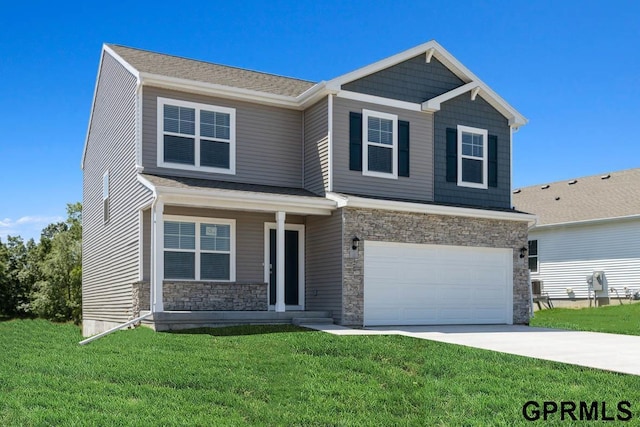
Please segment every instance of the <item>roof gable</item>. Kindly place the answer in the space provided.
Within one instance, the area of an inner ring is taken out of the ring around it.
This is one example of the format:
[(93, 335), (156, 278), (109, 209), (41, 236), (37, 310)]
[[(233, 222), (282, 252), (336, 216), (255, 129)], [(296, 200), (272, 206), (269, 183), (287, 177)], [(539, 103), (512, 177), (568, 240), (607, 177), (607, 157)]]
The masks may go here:
[(602, 175), (596, 175), (542, 185), (531, 186), (515, 190), (513, 196), (513, 205), (519, 210), (533, 213), (538, 216), (538, 226), (634, 216), (640, 214), (640, 168), (636, 168)]
[(426, 63), (425, 55), (422, 54), (347, 83), (341, 85), (342, 89), (355, 92), (421, 104), (423, 102), (463, 85), (465, 82), (443, 65), (438, 59), (434, 58)]

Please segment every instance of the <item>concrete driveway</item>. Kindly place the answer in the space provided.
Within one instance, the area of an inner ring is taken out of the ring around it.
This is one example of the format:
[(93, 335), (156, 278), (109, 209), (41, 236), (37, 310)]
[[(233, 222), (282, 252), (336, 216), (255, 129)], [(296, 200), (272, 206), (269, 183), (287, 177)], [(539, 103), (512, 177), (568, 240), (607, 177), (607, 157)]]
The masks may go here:
[(634, 336), (540, 328), (517, 325), (481, 325), (377, 327), (361, 329), (351, 329), (336, 325), (302, 325), (338, 335), (393, 334), (449, 343), (535, 358), (630, 374), (640, 375), (640, 336)]

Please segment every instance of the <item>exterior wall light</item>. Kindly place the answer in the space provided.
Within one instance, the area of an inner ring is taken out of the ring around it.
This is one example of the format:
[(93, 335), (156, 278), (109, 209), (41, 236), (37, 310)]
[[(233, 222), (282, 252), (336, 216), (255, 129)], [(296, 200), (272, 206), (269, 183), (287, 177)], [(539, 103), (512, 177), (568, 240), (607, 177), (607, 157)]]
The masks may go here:
[(526, 251), (527, 253), (528, 248), (523, 246), (524, 247), (520, 248), (520, 258), (524, 258), (526, 255)]
[(359, 246), (360, 239), (356, 236), (354, 236), (352, 240), (352, 250), (358, 250)]

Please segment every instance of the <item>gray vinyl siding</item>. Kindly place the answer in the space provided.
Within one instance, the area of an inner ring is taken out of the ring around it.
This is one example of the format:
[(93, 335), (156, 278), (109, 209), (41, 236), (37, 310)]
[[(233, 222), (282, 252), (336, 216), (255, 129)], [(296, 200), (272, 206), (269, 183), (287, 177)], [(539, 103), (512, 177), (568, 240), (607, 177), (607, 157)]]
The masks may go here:
[(328, 103), (327, 98), (325, 98), (304, 111), (304, 188), (319, 195), (324, 195), (325, 190), (328, 188), (329, 172), (328, 157)]
[[(471, 101), (470, 94), (466, 93), (442, 104), (441, 110), (435, 113), (434, 121), (435, 129), (435, 201), (449, 204), (504, 208), (510, 208), (511, 177), (510, 130), (507, 119), (484, 100), (481, 96), (477, 96), (475, 101)], [(486, 129), (489, 135), (496, 135), (498, 139), (498, 186), (485, 189), (478, 189), (458, 186), (456, 182), (446, 182), (446, 128), (456, 128), (457, 124)]]
[(430, 63), (426, 63), (424, 53), (406, 61), (351, 82), (342, 85), (342, 89), (355, 92), (416, 103), (420, 103), (465, 84), (460, 79), (435, 58), (431, 59)]
[(342, 210), (338, 210), (328, 217), (313, 216), (307, 217), (306, 236), (307, 245), (306, 258), (306, 292), (305, 301), (307, 310), (317, 310), (330, 311), (335, 322), (340, 324), (342, 315)]
[[(140, 226), (139, 208), (151, 198), (150, 192), (137, 182), (135, 165), (136, 153), (135, 146), (136, 124), (136, 79), (108, 54), (104, 53), (96, 91), (87, 144), (83, 175), (83, 319), (116, 322), (126, 321), (132, 315), (132, 283), (139, 280), (140, 268), (139, 246)], [(102, 175), (109, 170), (110, 221), (105, 224), (103, 218)]]
[[(172, 206), (165, 206), (164, 215), (180, 215), (196, 217), (208, 217), (213, 218), (236, 219), (236, 282), (264, 282), (264, 226), (265, 222), (275, 223), (275, 214), (245, 212)], [(285, 223), (292, 224), (304, 224), (304, 218), (300, 216), (288, 215)]]
[[(383, 106), (335, 97), (333, 107), (333, 192), (383, 197), (400, 198), (421, 201), (433, 201), (433, 115), (429, 113), (413, 111)], [(349, 112), (362, 112), (362, 108), (380, 112), (396, 114), (399, 120), (409, 121), (410, 125), (410, 176), (391, 179), (368, 176), (364, 176), (361, 171), (355, 171), (349, 170)]]
[[(212, 179), (225, 181), (302, 188), (302, 112), (269, 106), (187, 93), (145, 86), (143, 90), (143, 139), (142, 160), (145, 173)], [(156, 114), (158, 97), (194, 102), (236, 109), (236, 171), (235, 175), (157, 167), (157, 118)]]

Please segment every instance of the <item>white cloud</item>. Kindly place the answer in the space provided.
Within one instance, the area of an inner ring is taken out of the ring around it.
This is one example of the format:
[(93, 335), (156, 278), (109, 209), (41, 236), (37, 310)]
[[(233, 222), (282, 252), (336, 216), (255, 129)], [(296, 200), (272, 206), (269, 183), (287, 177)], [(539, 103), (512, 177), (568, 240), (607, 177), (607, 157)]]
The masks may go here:
[(15, 220), (8, 218), (0, 220), (0, 239), (4, 242), (6, 242), (8, 236), (21, 236), (25, 242), (26, 241), (32, 238), (37, 241), (39, 240), (42, 229), (52, 223), (56, 223), (64, 220), (64, 218), (59, 216), (24, 216)]

